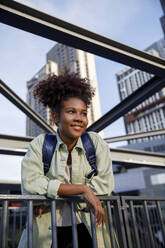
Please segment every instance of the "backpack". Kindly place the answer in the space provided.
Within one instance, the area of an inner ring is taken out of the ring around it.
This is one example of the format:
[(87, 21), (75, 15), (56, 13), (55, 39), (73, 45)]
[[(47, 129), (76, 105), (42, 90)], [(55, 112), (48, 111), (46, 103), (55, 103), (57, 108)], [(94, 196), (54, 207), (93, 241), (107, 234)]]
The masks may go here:
[[(42, 158), (44, 166), (44, 176), (49, 170), (50, 166), (53, 155), (54, 152), (57, 144), (57, 140), (56, 135), (51, 133), (47, 133), (45, 136), (45, 137), (42, 150)], [(91, 167), (91, 171), (84, 176), (89, 179), (93, 176), (96, 176), (98, 172), (97, 173), (96, 158), (95, 148), (94, 146), (91, 138), (87, 132), (84, 132), (81, 138), (84, 148), (86, 152), (86, 156), (89, 163)]]

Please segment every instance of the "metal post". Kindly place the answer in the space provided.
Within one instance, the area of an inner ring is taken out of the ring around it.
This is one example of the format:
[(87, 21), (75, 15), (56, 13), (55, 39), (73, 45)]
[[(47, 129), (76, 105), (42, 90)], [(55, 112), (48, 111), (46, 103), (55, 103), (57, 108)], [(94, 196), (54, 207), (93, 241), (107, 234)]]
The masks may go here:
[[(157, 212), (156, 203), (154, 206), (154, 203), (150, 210), (150, 221), (152, 224), (152, 228), (154, 243), (155, 247), (157, 247), (159, 242), (156, 237), (155, 235), (159, 230), (158, 224), (159, 222), (159, 218), (157, 214)], [(156, 226), (155, 224), (156, 222)]]
[(91, 226), (92, 236), (92, 240), (93, 248), (97, 248), (98, 246), (97, 242), (96, 229), (95, 217), (92, 211), (90, 209), (90, 216)]
[(111, 205), (110, 201), (107, 201), (107, 207), (108, 221), (110, 233), (111, 240), (112, 248), (115, 248), (115, 244), (114, 233), (115, 232), (113, 222), (111, 210)]
[(148, 229), (150, 240), (150, 242), (151, 246), (149, 246), (154, 248), (154, 242), (153, 235), (151, 227), (151, 222), (150, 221), (148, 209), (146, 199), (144, 202), (144, 207), (146, 219)]
[(21, 233), (22, 229), (22, 209), (19, 216), (20, 220), (19, 225), (19, 230)]
[(31, 200), (29, 200), (28, 205), (28, 248), (32, 248), (33, 246), (33, 201)]
[(56, 219), (56, 203), (54, 199), (51, 203), (51, 216), (52, 232), (52, 248), (56, 248), (58, 247), (57, 242), (57, 234)]
[[(114, 207), (114, 214), (116, 219), (118, 234), (120, 247), (124, 248), (128, 248), (130, 246), (127, 246), (126, 235), (125, 228), (127, 228), (128, 222), (126, 223), (125, 221), (125, 226), (124, 223), (124, 219), (122, 214), (122, 210), (121, 203), (122, 201), (122, 205), (124, 208), (124, 214), (125, 220), (127, 220), (127, 211), (126, 213), (127, 209), (126, 204), (124, 198), (121, 197), (121, 202), (119, 197), (115, 202)], [(127, 233), (128, 235), (128, 232)]]
[(140, 246), (140, 242), (138, 233), (137, 226), (136, 218), (134, 208), (133, 202), (131, 199), (130, 204), (130, 208), (132, 220), (133, 227), (135, 239), (136, 241), (137, 248), (142, 248)]
[(160, 202), (158, 201), (156, 201), (157, 208), (158, 212), (159, 219), (161, 226), (162, 235), (163, 239), (163, 245), (165, 245), (165, 225), (163, 219), (162, 211), (160, 206)]
[[(140, 230), (141, 233), (139, 234), (142, 236), (141, 240), (143, 240), (144, 247), (147, 247), (150, 242), (148, 232), (147, 223), (145, 215), (144, 206), (143, 208), (141, 207), (140, 209), (140, 206), (138, 210), (139, 214), (139, 221), (141, 218), (140, 225), (141, 223)], [(142, 199), (141, 204), (142, 207), (144, 204), (144, 199)]]
[(74, 203), (75, 202), (71, 201), (71, 212), (72, 226), (72, 236), (73, 244), (73, 248), (78, 248), (78, 239), (77, 230), (76, 215)]
[(8, 232), (8, 202), (6, 199), (4, 202), (3, 200), (3, 204), (2, 217), (2, 248), (7, 248), (8, 246), (7, 238), (8, 234), (7, 236)]
[(14, 207), (12, 215), (13, 219), (13, 223), (12, 236), (12, 247), (14, 248), (15, 247), (16, 235), (16, 214), (15, 209)]

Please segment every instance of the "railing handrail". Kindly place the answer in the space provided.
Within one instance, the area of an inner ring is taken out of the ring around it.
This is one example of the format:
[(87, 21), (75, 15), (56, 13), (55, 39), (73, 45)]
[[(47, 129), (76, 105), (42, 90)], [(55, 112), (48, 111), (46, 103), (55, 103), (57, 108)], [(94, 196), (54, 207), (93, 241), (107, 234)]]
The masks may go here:
[[(0, 194), (0, 201), (5, 200), (26, 200), (50, 201), (54, 200), (57, 201), (64, 201), (69, 200), (74, 201), (78, 201), (82, 202), (85, 201), (82, 195), (77, 195), (63, 196), (55, 198), (49, 198), (45, 196), (37, 195), (31, 195), (11, 194)], [(98, 198), (103, 201), (116, 200), (120, 198), (126, 200), (140, 200), (153, 201), (151, 200), (160, 201), (165, 201), (165, 197), (153, 196), (155, 197), (147, 196), (123, 196), (125, 195), (119, 196), (118, 195), (114, 196), (110, 195), (112, 196), (99, 195)]]
[[(75, 195), (65, 196), (54, 198), (49, 198), (45, 196), (37, 195), (19, 195), (9, 194), (11, 195), (7, 194), (0, 194), (0, 200), (38, 200), (45, 201), (45, 200), (49, 201), (53, 200), (58, 201), (64, 201), (69, 200), (80, 201), (84, 201), (84, 199), (82, 195)], [(118, 196), (99, 196), (97, 197), (101, 200), (114, 200), (118, 198)]]

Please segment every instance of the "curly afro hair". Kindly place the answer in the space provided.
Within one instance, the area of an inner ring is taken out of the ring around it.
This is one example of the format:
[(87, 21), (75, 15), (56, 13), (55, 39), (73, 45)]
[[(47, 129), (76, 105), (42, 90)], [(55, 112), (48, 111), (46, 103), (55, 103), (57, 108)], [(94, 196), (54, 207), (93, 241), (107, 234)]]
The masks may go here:
[(56, 75), (51, 75), (45, 80), (40, 81), (34, 88), (33, 95), (34, 93), (34, 97), (39, 99), (39, 103), (40, 101), (44, 106), (48, 106), (53, 114), (55, 112), (59, 114), (61, 109), (61, 105), (63, 101), (68, 99), (71, 97), (77, 97), (84, 101), (88, 108), (91, 103), (92, 98), (94, 95), (94, 89), (90, 84), (88, 79), (86, 78), (80, 78), (78, 74), (65, 71), (64, 73), (58, 76)]

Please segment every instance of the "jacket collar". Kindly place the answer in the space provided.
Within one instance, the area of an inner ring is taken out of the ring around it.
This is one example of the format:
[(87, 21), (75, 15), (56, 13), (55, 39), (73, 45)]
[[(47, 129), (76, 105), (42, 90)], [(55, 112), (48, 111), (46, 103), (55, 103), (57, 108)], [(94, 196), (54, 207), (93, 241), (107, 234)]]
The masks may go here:
[[(59, 147), (65, 145), (66, 147), (66, 145), (62, 140), (59, 134), (59, 133), (58, 129), (56, 133), (57, 140), (57, 144), (56, 149), (57, 149), (61, 148)], [(83, 144), (81, 138), (82, 137), (80, 137), (77, 142), (74, 148), (75, 149), (79, 149), (85, 152), (85, 150), (83, 146)]]

